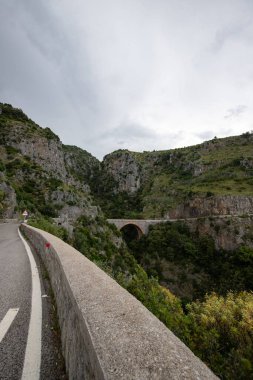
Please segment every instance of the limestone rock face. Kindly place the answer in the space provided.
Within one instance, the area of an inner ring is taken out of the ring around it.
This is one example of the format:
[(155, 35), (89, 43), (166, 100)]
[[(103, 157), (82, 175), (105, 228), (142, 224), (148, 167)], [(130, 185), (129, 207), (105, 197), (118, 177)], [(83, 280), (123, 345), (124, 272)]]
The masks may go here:
[(98, 214), (98, 208), (91, 205), (91, 200), (89, 194), (84, 194), (79, 192), (71, 191), (67, 191), (58, 189), (47, 195), (48, 201), (49, 201), (60, 206), (58, 211), (60, 219), (65, 221), (70, 220), (69, 221), (73, 222), (82, 215), (84, 215), (95, 218)]
[(74, 224), (77, 218), (83, 215), (95, 218), (99, 212), (98, 208), (92, 205), (92, 201), (90, 193), (89, 180), (95, 170), (99, 165), (99, 161), (89, 153), (77, 147), (64, 146), (58, 137), (48, 128), (42, 128), (29, 119), (23, 112), (8, 105), (3, 105), (0, 117), (0, 207), (1, 218), (13, 218), (17, 208), (19, 213), (25, 207), (33, 214), (40, 213), (46, 216), (59, 218), (67, 228)]
[(27, 156), (32, 160), (42, 167), (45, 171), (50, 173), (54, 175), (54, 177), (64, 180), (66, 179), (66, 174), (67, 174), (64, 162), (64, 156), (62, 148), (62, 143), (57, 137), (53, 138), (48, 138), (38, 133), (41, 129), (36, 130), (32, 131), (28, 127), (23, 124), (15, 124), (10, 127), (8, 132), (5, 136), (5, 144), (17, 149), (21, 151), (22, 155)]
[(104, 167), (107, 172), (112, 175), (117, 184), (116, 192), (125, 191), (129, 193), (133, 193), (137, 191), (140, 187), (141, 183), (141, 168), (139, 164), (131, 153), (127, 151), (120, 153), (116, 152), (105, 157), (104, 162)]
[(5, 183), (7, 182), (3, 182), (1, 183), (0, 184), (0, 189), (4, 194), (4, 198), (2, 203), (0, 203), (0, 210), (1, 218), (11, 218), (15, 217), (15, 210), (17, 203), (15, 190), (9, 185)]
[(99, 160), (86, 151), (82, 149), (75, 146), (63, 145), (64, 158), (66, 167), (68, 172), (80, 180), (88, 181), (100, 168), (100, 164)]
[(252, 216), (244, 217), (231, 217), (217, 218), (213, 217), (190, 220), (189, 219), (185, 221), (189, 227), (192, 232), (197, 232), (201, 236), (211, 236), (214, 240), (216, 249), (233, 250), (237, 248), (241, 245), (246, 245), (253, 248), (253, 218)]
[(247, 196), (228, 195), (224, 196), (198, 197), (191, 199), (171, 210), (165, 216), (172, 219), (179, 218), (195, 218), (214, 215), (214, 216), (225, 215), (234, 215), (253, 214), (253, 196)]

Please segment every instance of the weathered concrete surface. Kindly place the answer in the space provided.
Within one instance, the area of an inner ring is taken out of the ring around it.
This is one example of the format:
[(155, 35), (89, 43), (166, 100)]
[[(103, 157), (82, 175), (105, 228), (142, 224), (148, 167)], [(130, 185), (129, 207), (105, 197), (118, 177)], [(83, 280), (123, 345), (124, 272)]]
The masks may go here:
[(185, 345), (137, 300), (94, 264), (73, 248), (50, 234), (23, 224), (22, 230), (43, 259), (48, 270), (56, 300), (61, 331), (63, 351), (65, 357), (68, 374), (70, 379), (110, 379), (114, 380), (123, 379), (130, 380), (162, 379), (166, 380), (173, 379), (211, 380), (217, 378)]

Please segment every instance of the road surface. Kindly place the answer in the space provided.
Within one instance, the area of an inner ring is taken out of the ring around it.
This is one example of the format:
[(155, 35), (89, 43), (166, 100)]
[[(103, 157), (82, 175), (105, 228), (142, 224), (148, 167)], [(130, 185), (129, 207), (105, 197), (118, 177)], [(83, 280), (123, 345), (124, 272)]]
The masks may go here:
[(26, 247), (18, 231), (18, 224), (11, 224), (0, 224), (0, 379), (23, 380), (66, 379), (60, 345), (59, 333), (55, 327), (57, 325), (50, 288), (44, 268), (38, 258)]

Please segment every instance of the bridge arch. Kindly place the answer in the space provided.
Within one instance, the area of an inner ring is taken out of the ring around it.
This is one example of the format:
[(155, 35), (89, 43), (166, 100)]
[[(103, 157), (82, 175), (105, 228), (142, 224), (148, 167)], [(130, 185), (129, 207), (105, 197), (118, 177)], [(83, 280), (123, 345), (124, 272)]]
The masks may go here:
[(113, 224), (120, 230), (122, 230), (125, 226), (129, 225), (133, 225), (135, 229), (136, 228), (137, 228), (139, 239), (142, 235), (146, 235), (148, 232), (150, 224), (151, 225), (152, 225), (159, 223), (168, 221), (166, 220), (160, 220), (156, 219), (154, 220), (148, 219), (150, 220), (138, 219), (107, 219), (108, 222)]
[(128, 222), (121, 227), (120, 230), (123, 234), (123, 236), (128, 237), (129, 240), (138, 240), (144, 235), (144, 231), (142, 230), (140, 226), (139, 227), (136, 223), (130, 222)]

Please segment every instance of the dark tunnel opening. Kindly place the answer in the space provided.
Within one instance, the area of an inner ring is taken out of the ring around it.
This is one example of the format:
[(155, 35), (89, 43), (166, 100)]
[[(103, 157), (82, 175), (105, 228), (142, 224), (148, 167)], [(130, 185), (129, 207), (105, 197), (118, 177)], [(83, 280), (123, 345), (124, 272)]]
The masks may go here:
[(121, 228), (121, 230), (123, 237), (127, 244), (128, 244), (135, 240), (139, 240), (143, 234), (139, 227), (133, 224), (128, 224)]

